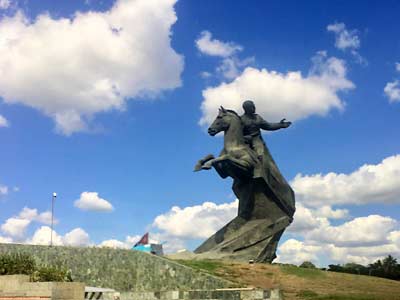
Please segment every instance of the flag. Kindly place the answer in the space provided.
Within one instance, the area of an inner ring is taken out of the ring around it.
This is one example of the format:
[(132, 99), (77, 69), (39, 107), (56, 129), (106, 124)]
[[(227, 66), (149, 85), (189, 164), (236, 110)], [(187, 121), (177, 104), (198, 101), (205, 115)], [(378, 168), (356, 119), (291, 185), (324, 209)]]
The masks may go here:
[(134, 246), (135, 247), (139, 245), (145, 245), (149, 243), (149, 233), (145, 233), (141, 238)]

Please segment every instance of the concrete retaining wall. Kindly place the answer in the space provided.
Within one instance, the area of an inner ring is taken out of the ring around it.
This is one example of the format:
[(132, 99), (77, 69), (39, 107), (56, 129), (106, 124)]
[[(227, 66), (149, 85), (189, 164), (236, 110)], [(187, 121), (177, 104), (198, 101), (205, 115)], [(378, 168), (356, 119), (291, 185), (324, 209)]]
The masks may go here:
[(29, 282), (29, 276), (23, 275), (8, 275), (4, 276), (0, 276), (0, 300), (5, 299), (10, 300), (14, 299), (37, 300), (84, 300), (84, 289), (85, 287), (83, 283), (72, 282)]

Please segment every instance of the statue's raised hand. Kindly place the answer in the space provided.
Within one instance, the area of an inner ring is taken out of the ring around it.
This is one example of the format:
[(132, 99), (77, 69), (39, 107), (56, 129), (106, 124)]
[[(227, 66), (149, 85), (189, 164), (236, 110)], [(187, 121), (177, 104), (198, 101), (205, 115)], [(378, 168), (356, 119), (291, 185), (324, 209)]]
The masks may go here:
[(282, 127), (283, 128), (287, 128), (293, 123), (291, 122), (287, 122), (285, 118), (281, 120), (280, 123)]

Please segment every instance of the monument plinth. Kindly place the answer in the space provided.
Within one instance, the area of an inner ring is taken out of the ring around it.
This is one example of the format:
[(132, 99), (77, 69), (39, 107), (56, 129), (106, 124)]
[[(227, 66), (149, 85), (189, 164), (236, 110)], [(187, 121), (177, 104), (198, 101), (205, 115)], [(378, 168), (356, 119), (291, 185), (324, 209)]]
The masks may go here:
[(292, 222), (295, 209), (295, 199), (293, 191), (281, 174), (262, 138), (260, 129), (269, 130), (275, 130), (289, 127), (291, 123), (284, 120), (278, 123), (268, 123), (255, 113), (255, 105), (250, 101), (246, 101), (243, 106), (246, 113), (240, 117), (235, 111), (220, 108), (218, 116), (208, 130), (209, 134), (213, 136), (219, 132), (224, 131), (224, 148), (218, 158), (208, 155), (196, 164), (195, 171), (214, 168), (222, 178), (233, 177), (233, 190), (239, 201), (238, 216), (231, 221), (200, 245), (195, 251), (203, 257), (218, 258), (225, 258), (241, 260), (253, 260), (257, 262), (266, 262), (270, 263), (275, 259), (278, 242), (286, 227)]

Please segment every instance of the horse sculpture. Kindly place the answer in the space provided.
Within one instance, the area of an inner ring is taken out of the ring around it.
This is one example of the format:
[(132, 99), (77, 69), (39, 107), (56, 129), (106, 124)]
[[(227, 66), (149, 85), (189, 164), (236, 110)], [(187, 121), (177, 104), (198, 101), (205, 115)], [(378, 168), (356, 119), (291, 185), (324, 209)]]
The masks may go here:
[[(217, 158), (210, 154), (198, 161), (195, 167), (195, 171), (215, 169), (222, 178), (233, 177), (233, 190), (239, 201), (238, 216), (218, 231), (195, 250), (196, 253), (205, 258), (225, 258), (241, 260), (252, 260), (260, 262), (271, 262), (276, 256), (276, 250), (278, 242), (285, 228), (291, 223), (294, 212), (294, 194), (290, 187), (283, 178), (266, 148), (264, 157), (257, 157), (257, 153), (246, 143), (243, 133), (243, 124), (241, 118), (235, 111), (221, 107), (215, 120), (208, 129), (208, 133), (213, 136), (220, 132), (224, 132), (224, 148)], [(263, 160), (270, 163), (265, 165), (273, 166), (271, 172), (264, 172)]]
[(213, 136), (220, 132), (224, 131), (224, 147), (219, 157), (215, 158), (210, 154), (200, 160), (195, 167), (195, 171), (208, 170), (214, 167), (221, 177), (225, 178), (229, 176), (235, 179), (244, 179), (252, 177), (254, 168), (260, 163), (255, 152), (245, 142), (243, 135), (243, 128), (240, 117), (234, 110), (227, 110), (221, 106), (217, 117), (208, 129), (208, 133)]

